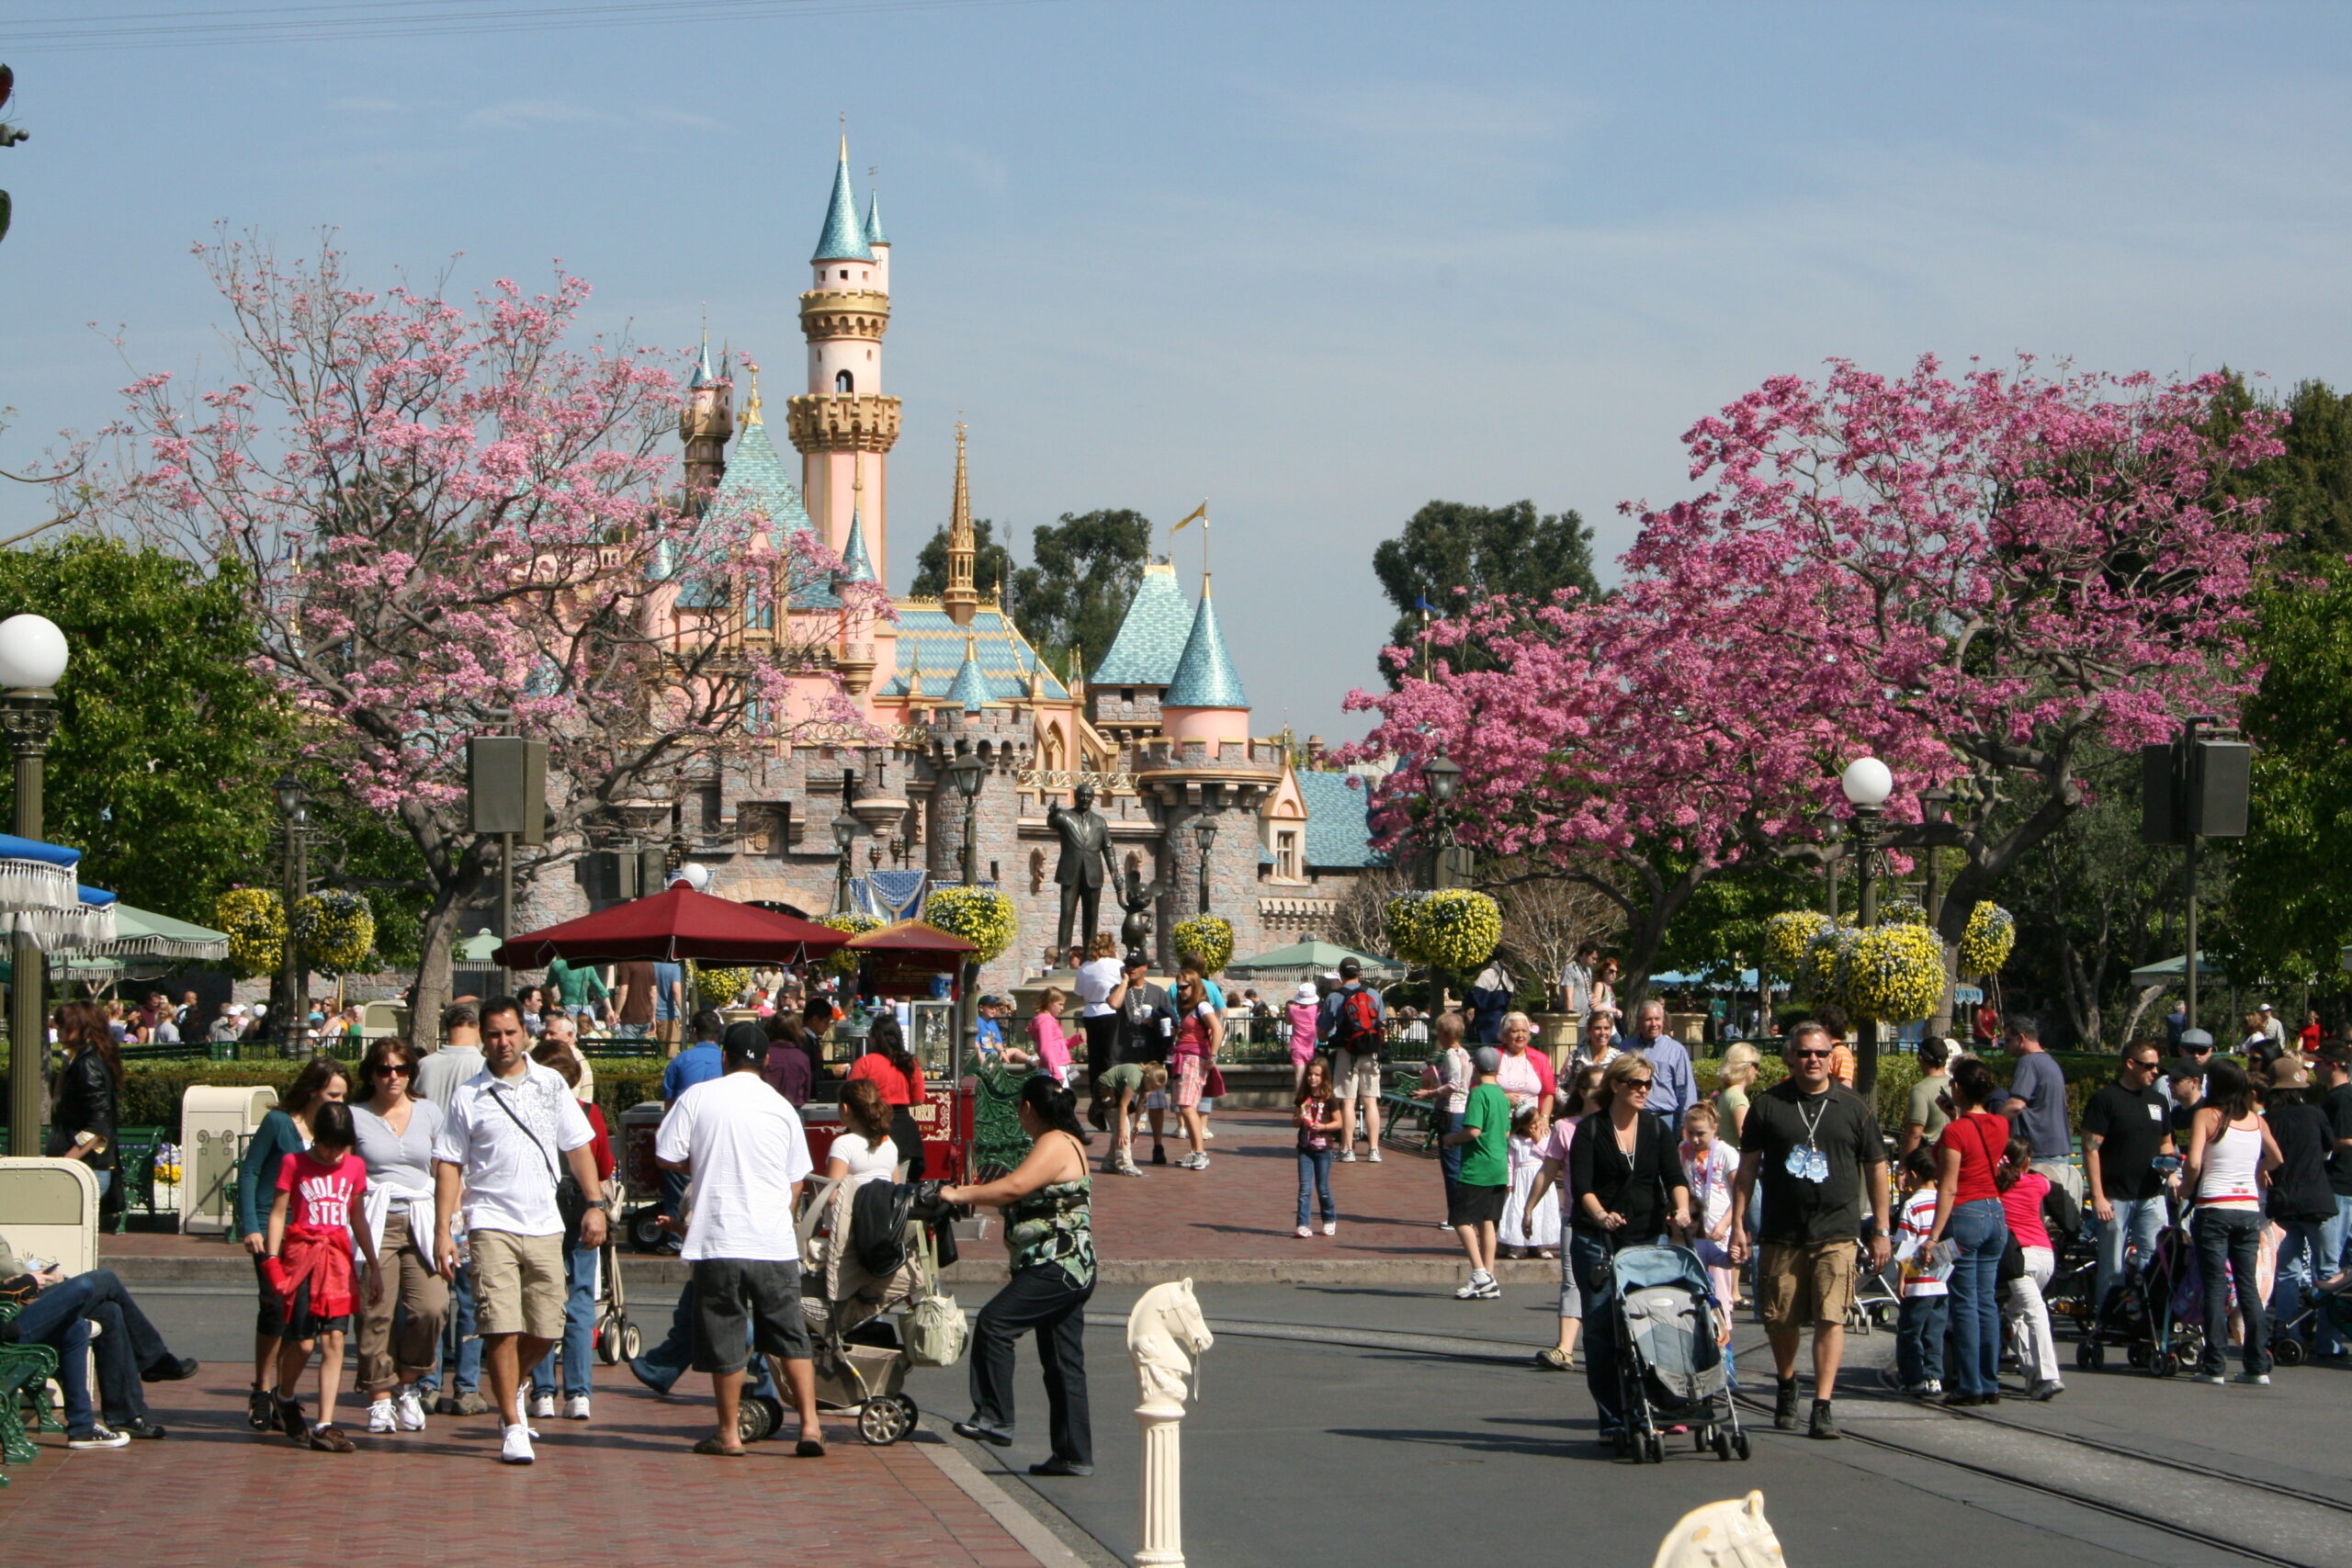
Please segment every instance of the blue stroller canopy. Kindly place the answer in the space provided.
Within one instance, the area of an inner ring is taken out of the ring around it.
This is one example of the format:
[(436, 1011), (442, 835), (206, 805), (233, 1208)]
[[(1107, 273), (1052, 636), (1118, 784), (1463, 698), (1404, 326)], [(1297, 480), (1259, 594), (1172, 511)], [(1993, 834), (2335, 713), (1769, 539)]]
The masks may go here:
[(1693, 1251), (1672, 1244), (1630, 1247), (1614, 1254), (1612, 1264), (1621, 1292), (1658, 1286), (1678, 1286), (1702, 1294), (1710, 1292), (1713, 1286), (1704, 1265)]

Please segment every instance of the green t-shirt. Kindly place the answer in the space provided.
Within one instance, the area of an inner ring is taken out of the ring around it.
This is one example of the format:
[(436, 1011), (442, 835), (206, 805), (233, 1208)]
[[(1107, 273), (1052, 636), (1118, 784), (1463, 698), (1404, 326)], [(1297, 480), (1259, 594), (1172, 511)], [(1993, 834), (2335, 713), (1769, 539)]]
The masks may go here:
[(546, 983), (555, 988), (564, 1008), (569, 1010), (582, 1009), (606, 998), (610, 995), (594, 967), (590, 965), (574, 966), (560, 958), (550, 963), (546, 973)]
[(1939, 1098), (1951, 1085), (1948, 1074), (1925, 1075), (1909, 1092), (1905, 1121), (1907, 1125), (1914, 1124), (1923, 1126), (1923, 1142), (1932, 1144), (1951, 1117), (1937, 1103)]
[(1487, 1082), (1476, 1085), (1469, 1093), (1464, 1113), (1463, 1127), (1477, 1129), (1477, 1138), (1464, 1145), (1458, 1180), (1465, 1186), (1500, 1187), (1509, 1185), (1508, 1147), (1511, 1112), (1508, 1096), (1496, 1083)]

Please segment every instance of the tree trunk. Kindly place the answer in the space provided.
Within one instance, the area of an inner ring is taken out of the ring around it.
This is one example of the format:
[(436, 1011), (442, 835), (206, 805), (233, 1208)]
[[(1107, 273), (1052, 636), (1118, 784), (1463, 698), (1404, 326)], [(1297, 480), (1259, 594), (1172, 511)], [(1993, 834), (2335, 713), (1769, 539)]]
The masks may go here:
[(2160, 985), (2142, 987), (2125, 1023), (2121, 1037), (2122, 1043), (2127, 1046), (2136, 1037), (2140, 1021), (2151, 1005), (2168, 988)]
[(456, 887), (446, 886), (436, 893), (421, 921), (420, 958), (413, 987), (412, 1038), (421, 1048), (428, 1044), (437, 1047), (441, 1042), (440, 1015), (450, 1000), (453, 986), (451, 964), (455, 938), (459, 920), (459, 900)]

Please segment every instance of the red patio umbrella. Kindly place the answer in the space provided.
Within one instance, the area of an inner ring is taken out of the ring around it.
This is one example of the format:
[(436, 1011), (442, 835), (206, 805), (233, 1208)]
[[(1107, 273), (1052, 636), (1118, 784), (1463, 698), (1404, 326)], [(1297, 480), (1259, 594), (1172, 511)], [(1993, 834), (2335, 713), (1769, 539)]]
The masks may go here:
[(681, 886), (519, 936), (500, 946), (493, 962), (509, 969), (538, 969), (559, 956), (568, 961), (693, 960), (723, 964), (797, 962), (835, 953), (849, 940), (846, 932)]
[(912, 975), (958, 974), (969, 954), (977, 951), (976, 944), (923, 921), (910, 919), (859, 934), (846, 942), (846, 950), (876, 955), (872, 977), (886, 994), (904, 987)]

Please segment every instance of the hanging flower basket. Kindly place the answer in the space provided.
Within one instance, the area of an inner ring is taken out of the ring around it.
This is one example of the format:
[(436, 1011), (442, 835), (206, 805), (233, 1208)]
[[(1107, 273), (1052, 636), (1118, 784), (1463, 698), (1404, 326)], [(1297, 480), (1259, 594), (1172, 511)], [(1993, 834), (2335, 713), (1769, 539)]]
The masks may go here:
[(296, 904), (293, 933), (306, 963), (334, 976), (346, 975), (361, 970), (371, 957), (376, 932), (371, 907), (364, 897), (351, 890), (333, 889), (305, 897)]
[[(885, 922), (876, 917), (860, 912), (850, 912), (828, 917), (819, 922), (830, 929), (842, 931), (854, 936), (882, 928)], [(828, 971), (839, 975), (855, 974), (859, 968), (860, 954), (856, 952), (842, 948), (827, 957), (821, 963)]]
[(241, 977), (253, 977), (274, 973), (282, 963), (288, 927), (281, 899), (276, 892), (261, 888), (237, 888), (221, 894), (216, 903), (216, 923), (230, 938), (230, 962)]
[(930, 924), (974, 943), (978, 951), (972, 957), (978, 964), (991, 962), (1012, 945), (1018, 933), (1017, 915), (1011, 897), (1001, 891), (969, 886), (955, 886), (935, 890), (925, 902), (923, 919)]
[(751, 969), (744, 967), (698, 967), (695, 972), (696, 990), (704, 1005), (713, 1009), (722, 1009), (733, 1006), (745, 989), (753, 984), (754, 977)]
[(1833, 924), (1828, 916), (1815, 910), (1790, 910), (1772, 915), (1763, 922), (1763, 948), (1767, 969), (1772, 974), (1792, 979), (1801, 977), (1808, 949), (1814, 938)]
[(1928, 911), (1923, 902), (1914, 896), (1905, 894), (1891, 899), (1882, 906), (1879, 912), (1879, 923), (1883, 925), (1905, 924), (1924, 927), (1928, 925)]
[(1391, 942), (1397, 955), (1411, 963), (1458, 971), (1474, 970), (1487, 961), (1499, 942), (1502, 929), (1498, 906), (1489, 895), (1469, 889), (1453, 888), (1407, 895), (1391, 900), (1385, 912)]
[(1989, 901), (1981, 901), (1973, 908), (1958, 950), (1958, 970), (1963, 976), (1981, 977), (1995, 975), (2004, 966), (2014, 947), (2016, 931), (2015, 920), (2010, 912)]
[(1855, 928), (1826, 922), (1808, 943), (1797, 975), (1798, 984), (1815, 1005), (1835, 1005), (1852, 1009), (1845, 992), (1850, 951), (1858, 934)]
[(1897, 1024), (1931, 1018), (1943, 999), (1946, 988), (1940, 940), (1925, 926), (1905, 923), (1876, 926), (1857, 934), (1844, 960), (1844, 1003), (1856, 1017)]
[(1170, 934), (1179, 957), (1194, 960), (1204, 974), (1213, 975), (1222, 970), (1232, 956), (1234, 934), (1230, 921), (1212, 914), (1200, 916), (1177, 923)]

